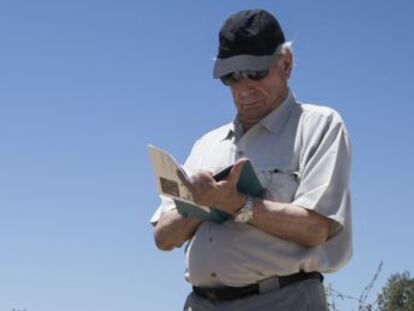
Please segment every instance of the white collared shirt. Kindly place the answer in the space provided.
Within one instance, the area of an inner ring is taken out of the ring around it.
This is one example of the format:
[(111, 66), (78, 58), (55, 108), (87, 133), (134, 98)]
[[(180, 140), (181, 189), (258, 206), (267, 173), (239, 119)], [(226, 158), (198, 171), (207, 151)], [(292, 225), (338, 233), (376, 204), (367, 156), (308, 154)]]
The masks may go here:
[[(334, 225), (328, 240), (320, 246), (309, 248), (271, 235), (249, 224), (237, 223), (232, 220), (219, 224), (207, 222), (202, 223), (186, 247), (186, 279), (195, 286), (241, 286), (255, 282), (274, 275), (287, 275), (302, 271), (334, 272), (350, 260), (352, 252), (351, 221), (351, 205), (349, 189), (349, 178), (351, 163), (351, 148), (347, 131), (341, 118), (337, 112), (330, 108), (308, 104), (297, 104), (293, 95), (290, 91), (288, 96), (283, 103), (248, 131), (242, 135), (236, 121), (207, 133), (196, 142), (185, 164), (186, 169), (190, 171), (205, 170), (216, 172), (243, 157), (250, 159), (263, 186), (267, 189), (265, 199), (277, 202), (291, 203), (314, 211), (332, 220)], [(174, 204), (171, 199), (162, 198), (162, 203), (150, 221), (154, 224), (164, 210), (174, 208)]]

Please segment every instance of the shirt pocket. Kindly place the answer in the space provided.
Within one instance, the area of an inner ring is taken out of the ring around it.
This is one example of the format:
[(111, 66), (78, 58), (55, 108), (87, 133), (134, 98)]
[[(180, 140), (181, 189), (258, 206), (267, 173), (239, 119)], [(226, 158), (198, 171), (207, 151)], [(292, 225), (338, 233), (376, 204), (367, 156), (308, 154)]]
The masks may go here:
[(269, 169), (260, 169), (256, 171), (258, 177), (263, 186), (266, 188), (264, 198), (271, 201), (283, 203), (290, 203), (294, 200), (297, 189), (299, 185), (300, 177), (300, 172), (287, 169), (273, 168)]

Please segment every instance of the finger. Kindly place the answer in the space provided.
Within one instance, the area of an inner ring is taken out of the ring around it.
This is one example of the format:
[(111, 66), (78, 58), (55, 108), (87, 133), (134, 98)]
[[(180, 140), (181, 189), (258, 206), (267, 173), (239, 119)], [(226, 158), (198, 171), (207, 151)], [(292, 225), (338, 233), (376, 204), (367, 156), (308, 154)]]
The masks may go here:
[(176, 171), (177, 175), (180, 180), (184, 185), (186, 187), (191, 191), (192, 187), (192, 185), (190, 181), (188, 180), (187, 175), (186, 177), (182, 171), (177, 169)]
[(210, 173), (205, 171), (203, 171), (192, 176), (192, 184), (194, 188), (200, 191), (206, 191), (214, 187), (216, 183), (214, 179)]
[(228, 182), (234, 184), (232, 185), (237, 185), (237, 183), (240, 177), (244, 164), (249, 160), (246, 158), (242, 158), (238, 160), (237, 160), (233, 166), (231, 170), (229, 175)]

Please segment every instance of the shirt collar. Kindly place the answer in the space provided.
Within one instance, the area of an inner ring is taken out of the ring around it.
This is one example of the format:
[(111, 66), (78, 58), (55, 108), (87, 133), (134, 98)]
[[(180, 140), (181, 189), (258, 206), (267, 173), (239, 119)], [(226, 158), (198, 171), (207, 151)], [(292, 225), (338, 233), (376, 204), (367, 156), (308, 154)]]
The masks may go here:
[(228, 124), (227, 129), (224, 133), (225, 133), (225, 135), (222, 140), (230, 140), (235, 137), (236, 137), (236, 133), (238, 132), (237, 127), (238, 122), (236, 118), (234, 121)]
[(288, 94), (284, 101), (276, 108), (261, 120), (259, 123), (262, 126), (272, 133), (277, 134), (281, 133), (290, 115), (295, 103), (295, 99), (293, 94), (291, 90), (289, 90)]
[[(287, 121), (294, 106), (295, 102), (295, 98), (293, 92), (289, 89), (288, 95), (282, 103), (276, 108), (261, 120), (258, 124), (263, 127), (270, 132), (275, 134), (279, 134), (283, 129)], [(228, 131), (225, 132), (225, 137), (222, 139), (225, 140), (231, 139), (234, 137), (241, 137), (243, 133), (242, 125), (236, 116), (232, 123), (228, 124)]]

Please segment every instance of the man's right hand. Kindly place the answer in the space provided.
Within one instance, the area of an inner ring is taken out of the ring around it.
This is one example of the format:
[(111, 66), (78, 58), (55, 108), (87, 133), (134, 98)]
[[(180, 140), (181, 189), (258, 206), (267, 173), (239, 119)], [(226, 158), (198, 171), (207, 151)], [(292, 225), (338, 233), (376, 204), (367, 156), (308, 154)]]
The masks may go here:
[(243, 166), (248, 159), (239, 159), (233, 166), (228, 176), (224, 179), (219, 181), (215, 181), (211, 172), (205, 171), (200, 171), (191, 176), (190, 181), (180, 174), (179, 173), (179, 178), (191, 193), (193, 198), (194, 202), (200, 205), (217, 208), (231, 215), (234, 215), (238, 209), (242, 207), (245, 201), (245, 195), (241, 194), (237, 189), (237, 185)]

